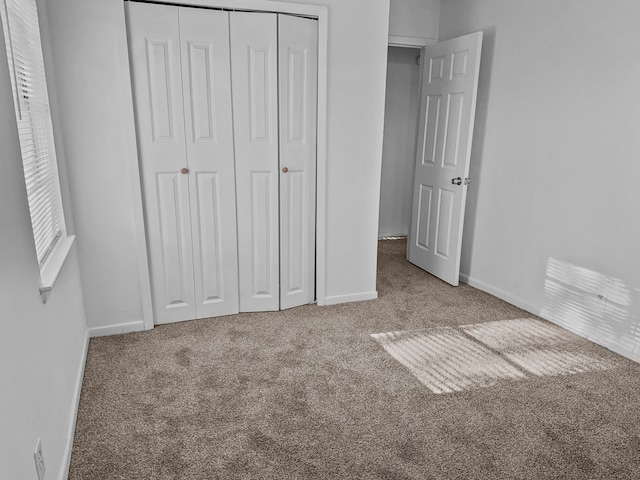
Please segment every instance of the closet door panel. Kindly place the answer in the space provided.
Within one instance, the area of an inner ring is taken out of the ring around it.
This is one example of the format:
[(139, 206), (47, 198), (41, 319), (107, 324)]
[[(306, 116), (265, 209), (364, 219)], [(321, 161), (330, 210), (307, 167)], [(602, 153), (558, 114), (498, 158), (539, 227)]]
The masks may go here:
[[(220, 174), (216, 172), (198, 172), (192, 175), (195, 185), (192, 189), (197, 197), (191, 204), (193, 220), (198, 226), (194, 230), (194, 256), (197, 260), (194, 265), (195, 273), (197, 312), (198, 318), (238, 313), (237, 284), (237, 260), (235, 256), (230, 259), (230, 249), (235, 251), (235, 245), (230, 246), (224, 237), (223, 222), (224, 217), (221, 204), (221, 189)], [(235, 234), (235, 223), (232, 230)]]
[(182, 60), (182, 70), (187, 154), (189, 165), (188, 177), (190, 189), (196, 305), (196, 313), (198, 318), (230, 314), (239, 312), (234, 157), (230, 71), (229, 32), (229, 18), (227, 12), (201, 9), (179, 8), (179, 14)]
[(195, 318), (195, 302), (188, 177), (179, 172), (188, 165), (186, 161), (178, 16), (178, 8), (171, 6), (127, 2), (136, 122), (142, 179), (154, 309), (154, 320), (156, 324)]
[(317, 103), (317, 24), (315, 20), (279, 14), (279, 88), (280, 188), (281, 308), (283, 309), (313, 302), (315, 297), (315, 267), (316, 133)]
[(192, 310), (185, 307), (193, 304), (193, 294), (191, 265), (192, 261), (190, 249), (191, 237), (190, 220), (188, 215), (189, 209), (189, 199), (188, 184), (186, 178), (178, 172), (159, 172), (156, 176), (156, 186), (158, 194), (158, 208), (160, 233), (160, 250), (162, 257), (162, 268), (163, 286), (162, 292), (164, 296), (163, 304), (166, 309), (179, 309), (183, 308), (191, 314)]
[(230, 15), (233, 100), (233, 115), (236, 167), (238, 246), (240, 311), (279, 310), (279, 264), (278, 148), (277, 57), (277, 16), (273, 14), (233, 12)]

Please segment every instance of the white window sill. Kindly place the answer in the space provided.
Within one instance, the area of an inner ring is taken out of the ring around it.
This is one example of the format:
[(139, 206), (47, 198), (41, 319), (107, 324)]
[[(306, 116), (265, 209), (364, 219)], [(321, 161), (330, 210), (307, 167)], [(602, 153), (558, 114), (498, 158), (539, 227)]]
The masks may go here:
[(43, 267), (40, 274), (41, 281), (40, 292), (42, 302), (46, 304), (49, 295), (52, 290), (61, 271), (75, 239), (74, 234), (58, 240), (58, 243), (50, 254)]

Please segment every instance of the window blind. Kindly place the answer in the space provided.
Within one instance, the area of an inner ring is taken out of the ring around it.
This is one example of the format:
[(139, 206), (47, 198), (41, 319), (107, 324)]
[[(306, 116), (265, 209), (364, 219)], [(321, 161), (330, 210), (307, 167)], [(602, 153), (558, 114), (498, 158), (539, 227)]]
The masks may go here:
[(27, 193), (37, 257), (41, 269), (59, 238), (65, 234), (52, 124), (50, 112), (38, 18), (35, 0), (0, 0), (1, 13), (12, 85)]

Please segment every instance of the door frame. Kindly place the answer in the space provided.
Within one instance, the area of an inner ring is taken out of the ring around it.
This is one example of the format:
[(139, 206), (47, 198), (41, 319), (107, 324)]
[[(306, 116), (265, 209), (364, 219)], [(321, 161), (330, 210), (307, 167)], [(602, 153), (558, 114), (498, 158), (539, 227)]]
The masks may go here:
[[(317, 304), (321, 306), (326, 304), (326, 249), (327, 149), (327, 105), (328, 71), (327, 67), (328, 57), (328, 7), (324, 6), (266, 0), (152, 0), (152, 3), (234, 10), (289, 14), (314, 18), (318, 20), (318, 50), (317, 125), (316, 194), (316, 258), (315, 283)], [(142, 188), (140, 181), (139, 161), (132, 165), (133, 200), (135, 205), (134, 220), (138, 250), (138, 264), (143, 310), (144, 330), (154, 329), (150, 271), (146, 245), (146, 230), (144, 222)], [(126, 69), (129, 79), (127, 87), (134, 91), (131, 80), (129, 48), (126, 44)], [(126, 19), (125, 2), (130, 0), (123, 0), (123, 14)], [(134, 138), (137, 146), (137, 133), (134, 128)]]
[[(418, 98), (421, 98), (422, 79), (423, 71), (422, 64), (426, 47), (437, 43), (436, 39), (430, 38), (416, 37), (398, 36), (390, 35), (388, 38), (388, 47), (411, 48), (419, 51), (419, 67), (418, 92)], [(414, 157), (412, 169), (415, 170), (415, 163), (416, 159)], [(409, 234), (410, 232), (410, 224), (409, 226)], [(415, 175), (414, 171), (412, 175)], [(413, 181), (413, 176), (412, 177), (412, 183)]]
[(436, 40), (432, 38), (410, 37), (402, 36), (396, 36), (390, 35), (388, 38), (388, 46), (393, 47), (419, 48), (423, 50), (428, 45), (436, 43)]

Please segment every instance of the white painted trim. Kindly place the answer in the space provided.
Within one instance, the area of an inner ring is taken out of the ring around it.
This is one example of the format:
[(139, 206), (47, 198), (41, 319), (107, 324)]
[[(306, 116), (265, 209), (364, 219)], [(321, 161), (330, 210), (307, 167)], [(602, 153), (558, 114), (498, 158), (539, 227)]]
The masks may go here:
[(319, 17), (323, 10), (326, 11), (327, 7), (316, 5), (301, 4), (290, 2), (283, 2), (271, 0), (153, 0), (154, 3), (163, 3), (175, 5), (196, 6), (227, 9), (234, 10), (248, 10), (262, 12), (280, 13), (300, 15), (314, 17)]
[(571, 326), (553, 321), (554, 320), (542, 315), (537, 315), (575, 334), (601, 346), (620, 355), (638, 363), (640, 363), (640, 352), (635, 351), (624, 350), (617, 345), (612, 343), (602, 342), (602, 340), (590, 334), (589, 332), (579, 331)]
[(75, 239), (75, 235), (71, 235), (59, 239), (41, 271), (40, 274), (41, 281), (39, 290), (41, 297), (42, 303), (46, 305), (49, 296), (65, 263)]
[(378, 234), (378, 239), (382, 239), (386, 237), (406, 237), (408, 238), (409, 233), (407, 232), (402, 233), (394, 232), (384, 232)]
[(398, 36), (389, 35), (388, 42), (389, 46), (400, 47), (417, 48), (421, 48), (436, 43), (435, 39), (429, 38), (399, 36)]
[(89, 338), (113, 335), (135, 332), (145, 330), (145, 324), (144, 320), (136, 321), (105, 326), (98, 327), (94, 327), (89, 329)]
[(490, 294), (530, 313), (544, 319), (569, 331), (575, 334), (636, 362), (640, 363), (640, 352), (624, 350), (617, 345), (607, 342), (603, 342), (601, 338), (597, 338), (588, 332), (580, 331), (570, 325), (561, 323), (546, 315), (543, 315), (541, 309), (503, 290), (461, 272), (459, 277), (464, 283)]
[[(326, 6), (293, 3), (270, 0), (155, 0), (156, 3), (179, 4), (187, 6), (199, 6), (237, 10), (249, 10), (301, 15), (318, 18), (318, 81), (317, 130), (316, 219), (316, 298), (318, 305), (326, 305), (326, 212), (327, 190), (327, 115), (328, 83), (328, 30), (329, 12)], [(150, 279), (143, 211), (142, 189), (140, 179), (137, 150), (131, 161), (131, 175), (134, 204), (134, 218), (136, 233), (136, 245), (138, 252), (138, 267), (145, 329), (153, 329), (153, 317)], [(120, 45), (121, 68), (127, 72), (129, 80), (126, 84), (127, 94), (131, 101), (129, 107), (133, 113), (133, 99), (128, 44)], [(137, 149), (137, 141), (135, 137), (135, 125), (128, 126), (134, 133), (133, 141)], [(123, 12), (126, 11), (123, 1)]]
[(492, 295), (533, 314), (539, 316), (539, 309), (531, 304), (518, 297), (514, 296), (507, 292), (468, 275), (464, 273), (460, 272), (460, 280), (469, 285)]
[(377, 291), (371, 291), (369, 292), (362, 292), (351, 294), (337, 295), (333, 296), (329, 296), (325, 298), (325, 305), (334, 305), (344, 303), (362, 301), (373, 300), (378, 298), (378, 294)]
[[(123, 81), (122, 88), (126, 97), (129, 101), (122, 105), (122, 111), (128, 113), (120, 119), (125, 124), (123, 129), (126, 136), (124, 140), (129, 165), (130, 185), (133, 202), (133, 209), (132, 213), (134, 224), (138, 270), (138, 278), (140, 289), (144, 329), (148, 330), (154, 328), (150, 275), (150, 270), (146, 240), (146, 234), (142, 196), (142, 188), (140, 172), (138, 161), (137, 135), (134, 117), (134, 108), (128, 45), (128, 37), (125, 33), (124, 43), (119, 37), (118, 51), (119, 61), (119, 70), (125, 72), (127, 81)], [(125, 31), (127, 33), (126, 14), (123, 1), (123, 8), (122, 12)]]
[(85, 335), (84, 346), (80, 365), (76, 377), (72, 401), (71, 410), (69, 414), (69, 421), (67, 430), (66, 443), (64, 447), (60, 471), (58, 475), (58, 480), (67, 480), (69, 471), (77, 417), (84, 375), (89, 343), (88, 331)]
[(318, 97), (317, 114), (317, 145), (316, 174), (316, 303), (321, 306), (326, 304), (326, 229), (327, 221), (326, 217), (327, 185), (327, 109), (328, 87), (328, 11), (327, 7), (322, 7), (318, 17), (319, 24), (318, 33), (318, 78), (317, 93)]

